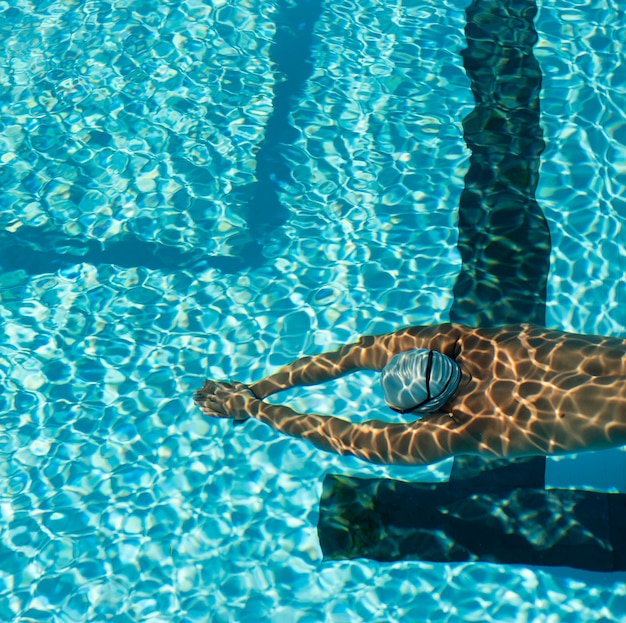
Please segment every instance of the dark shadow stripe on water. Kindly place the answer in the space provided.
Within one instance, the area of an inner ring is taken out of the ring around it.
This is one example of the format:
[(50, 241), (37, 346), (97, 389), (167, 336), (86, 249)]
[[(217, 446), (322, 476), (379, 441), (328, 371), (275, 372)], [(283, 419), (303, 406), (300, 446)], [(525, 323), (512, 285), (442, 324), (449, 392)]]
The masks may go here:
[(127, 234), (117, 239), (109, 241), (104, 245), (96, 240), (70, 237), (50, 229), (30, 226), (22, 226), (14, 232), (0, 232), (0, 269), (4, 272), (21, 270), (30, 275), (46, 274), (67, 268), (83, 262), (96, 266), (103, 265), (114, 265), (124, 268), (143, 267), (152, 270), (171, 272), (197, 264), (203, 258), (199, 252), (184, 252), (177, 248), (141, 239), (131, 234)]
[[(328, 474), (324, 482), (318, 529), (324, 559), (365, 558), (387, 561), (412, 559), (442, 562), (478, 561), (511, 564), (562, 566), (601, 571), (626, 570), (626, 542), (614, 528), (626, 510), (626, 495), (545, 489), (545, 457), (507, 460), (456, 456), (449, 482), (436, 484), (405, 483), (386, 479), (365, 480)], [(467, 48), (462, 55), (476, 101), (476, 108), (464, 121), (465, 138), (472, 153), (464, 191), (460, 199), (459, 246), (463, 262), (451, 312), (451, 321), (482, 327), (510, 323), (544, 323), (546, 290), (550, 251), (549, 227), (535, 199), (540, 157), (544, 144), (539, 122), (541, 74), (532, 49), (537, 39), (533, 21), (537, 11), (534, 0), (474, 0), (467, 10)]]
[(545, 323), (545, 300), (551, 248), (549, 228), (535, 198), (540, 158), (544, 145), (540, 121), (541, 71), (532, 49), (538, 38), (533, 22), (537, 9), (533, 0), (476, 0), (467, 8), (466, 49), (462, 54), (466, 71), (470, 81), (477, 106), (463, 121), (464, 135), (471, 153), (470, 166), (460, 200), (459, 219), (459, 248), (463, 262), (461, 272), (454, 289), (454, 301), (451, 311), (451, 321), (482, 327), (521, 322)]
[(263, 246), (270, 242), (276, 242), (281, 226), (287, 222), (290, 212), (280, 201), (281, 189), (293, 183), (290, 166), (285, 156), (285, 148), (293, 143), (300, 135), (290, 122), (291, 114), (313, 69), (312, 52), (314, 27), (322, 12), (322, 0), (298, 0), (293, 3), (283, 0), (279, 0), (276, 19), (276, 34), (270, 50), (270, 58), (276, 75), (272, 113), (265, 128), (264, 136), (256, 155), (256, 182), (233, 192), (237, 202), (242, 206), (247, 228), (234, 243), (234, 257), (211, 256), (205, 260), (206, 264), (228, 272), (241, 269), (258, 267), (264, 263)]

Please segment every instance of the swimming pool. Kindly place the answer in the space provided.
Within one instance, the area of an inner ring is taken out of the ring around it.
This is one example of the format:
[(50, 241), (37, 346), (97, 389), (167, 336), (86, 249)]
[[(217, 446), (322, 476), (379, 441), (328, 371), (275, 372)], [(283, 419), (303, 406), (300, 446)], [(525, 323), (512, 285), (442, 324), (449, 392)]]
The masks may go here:
[[(199, 2), (32, 2), (0, 2), (2, 43), (0, 120), (1, 370), (5, 388), (0, 425), (0, 618), (9, 621), (232, 621), (315, 622), (425, 620), (614, 621), (626, 616), (625, 575), (506, 565), (322, 560), (316, 528), (323, 477), (330, 473), (429, 482), (448, 480), (451, 461), (426, 468), (377, 467), (323, 453), (250, 422), (241, 428), (204, 420), (191, 404), (191, 393), (205, 377), (255, 379), (305, 353), (318, 352), (367, 334), (448, 320), (462, 263), (458, 247), (458, 206), (471, 160), (461, 123), (476, 107), (462, 59), (468, 2)], [(614, 1), (542, 5), (533, 21), (539, 39), (533, 50), (542, 74), (541, 117), (543, 140), (536, 197), (549, 226), (551, 244), (545, 308), (547, 325), (580, 332), (624, 336), (625, 97), (624, 14)], [(383, 406), (375, 377), (362, 373), (332, 388), (290, 392), (290, 402), (297, 410), (373, 418)], [(623, 452), (614, 452), (610, 477), (591, 479), (583, 458), (549, 462), (547, 478), (562, 485), (626, 491)]]

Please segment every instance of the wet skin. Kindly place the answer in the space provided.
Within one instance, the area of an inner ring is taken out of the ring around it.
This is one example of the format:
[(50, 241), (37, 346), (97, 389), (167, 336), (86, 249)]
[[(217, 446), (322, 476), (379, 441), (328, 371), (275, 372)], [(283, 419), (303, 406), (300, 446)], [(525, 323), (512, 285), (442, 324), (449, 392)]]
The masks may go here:
[[(626, 445), (626, 340), (573, 334), (529, 325), (510, 325), (488, 329), (475, 329), (459, 325), (445, 324), (436, 326), (410, 327), (387, 335), (362, 337), (359, 341), (333, 352), (300, 359), (262, 380), (249, 386), (208, 380), (194, 395), (195, 402), (206, 415), (243, 420), (253, 417), (283, 433), (305, 439), (321, 449), (354, 456), (375, 463), (415, 465), (430, 464), (455, 455), (476, 454), (498, 457), (554, 455)], [(319, 384), (358, 370), (381, 370), (395, 354), (415, 348), (429, 348), (447, 354), (460, 365), (463, 375), (457, 392), (441, 410), (413, 422), (393, 424), (376, 420), (355, 424), (335, 417), (298, 413), (287, 406), (270, 404), (264, 401), (267, 396), (297, 386)]]

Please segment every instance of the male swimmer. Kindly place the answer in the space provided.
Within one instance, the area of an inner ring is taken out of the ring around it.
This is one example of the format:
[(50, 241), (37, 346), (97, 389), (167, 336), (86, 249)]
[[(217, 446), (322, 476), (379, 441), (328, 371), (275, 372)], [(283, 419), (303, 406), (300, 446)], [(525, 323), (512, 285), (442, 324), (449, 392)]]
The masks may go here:
[[(252, 417), (287, 435), (303, 438), (323, 450), (352, 455), (374, 463), (414, 465), (431, 464), (451, 456), (479, 454), (495, 457), (554, 455), (626, 445), (626, 340), (575, 334), (528, 325), (510, 325), (487, 329), (475, 329), (457, 324), (410, 327), (387, 335), (365, 337), (336, 351), (300, 359), (251, 386), (207, 380), (193, 398), (205, 415), (242, 421)], [(374, 420), (356, 424), (335, 417), (299, 413), (287, 406), (265, 403), (265, 397), (295, 386), (307, 386), (329, 381), (358, 370), (379, 370), (386, 403), (397, 412), (413, 412), (421, 418), (409, 423), (391, 423)]]

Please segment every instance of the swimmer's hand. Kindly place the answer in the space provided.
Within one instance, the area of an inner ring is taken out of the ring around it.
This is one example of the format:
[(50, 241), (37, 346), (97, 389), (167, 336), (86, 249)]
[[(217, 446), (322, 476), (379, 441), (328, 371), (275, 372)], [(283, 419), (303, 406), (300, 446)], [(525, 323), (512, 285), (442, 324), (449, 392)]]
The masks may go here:
[(210, 417), (232, 419), (234, 424), (241, 424), (251, 417), (251, 408), (259, 401), (247, 386), (243, 384), (206, 380), (202, 388), (194, 393), (193, 400), (204, 414)]

